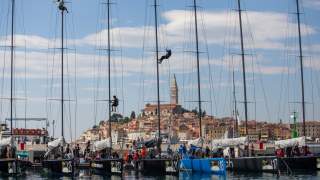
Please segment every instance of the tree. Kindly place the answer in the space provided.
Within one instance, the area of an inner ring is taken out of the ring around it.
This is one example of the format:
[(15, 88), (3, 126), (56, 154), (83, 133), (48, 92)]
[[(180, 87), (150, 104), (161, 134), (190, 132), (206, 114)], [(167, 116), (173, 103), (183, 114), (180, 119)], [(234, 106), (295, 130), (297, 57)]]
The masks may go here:
[(136, 117), (135, 111), (132, 111), (130, 117), (130, 119), (135, 119)]
[(113, 113), (115, 114), (112, 114), (111, 118), (111, 122), (116, 122), (120, 121), (123, 117), (121, 114)]
[(198, 115), (198, 110), (197, 109), (193, 109), (191, 112), (197, 115)]

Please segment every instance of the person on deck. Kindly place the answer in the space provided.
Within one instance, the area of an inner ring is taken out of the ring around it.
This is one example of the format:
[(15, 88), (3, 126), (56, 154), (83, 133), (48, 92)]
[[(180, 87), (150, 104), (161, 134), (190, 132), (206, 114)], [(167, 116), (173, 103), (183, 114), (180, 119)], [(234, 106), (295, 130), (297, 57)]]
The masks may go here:
[(312, 156), (313, 155), (310, 151), (308, 146), (304, 146), (303, 148), (303, 152), (304, 156)]
[(89, 159), (90, 153), (90, 141), (88, 141), (86, 147), (84, 151), (84, 155), (85, 159)]
[(171, 158), (173, 154), (173, 150), (171, 149), (170, 145), (168, 145), (167, 150), (168, 157), (170, 157)]
[(292, 147), (287, 147), (286, 150), (286, 157), (292, 157)]
[(210, 155), (210, 150), (208, 146), (207, 145), (205, 151), (205, 155), (208, 159)]
[(294, 150), (294, 156), (301, 156), (301, 153), (298, 145), (295, 146), (293, 152)]
[(75, 158), (80, 158), (80, 148), (79, 144), (77, 144), (74, 149), (74, 152), (73, 153)]
[(284, 153), (285, 155), (284, 150), (284, 149), (279, 147), (276, 151), (275, 155), (278, 157), (284, 157)]
[(147, 148), (144, 146), (143, 145), (141, 152), (141, 158), (144, 159), (146, 158), (147, 154)]
[(117, 111), (117, 108), (119, 104), (119, 100), (114, 94), (112, 101), (112, 111), (115, 112)]

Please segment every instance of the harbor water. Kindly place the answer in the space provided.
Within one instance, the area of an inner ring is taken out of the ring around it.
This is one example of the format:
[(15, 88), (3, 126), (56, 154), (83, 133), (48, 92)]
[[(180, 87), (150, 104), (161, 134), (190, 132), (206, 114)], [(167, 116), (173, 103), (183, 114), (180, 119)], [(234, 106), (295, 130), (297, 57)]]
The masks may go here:
[[(209, 174), (201, 174), (184, 172), (179, 174), (179, 176), (171, 176), (167, 175), (163, 176), (144, 176), (140, 174), (133, 172), (124, 172), (122, 177), (118, 176), (114, 176), (106, 177), (95, 175), (90, 175), (90, 173), (85, 170), (80, 172), (79, 176), (75, 177), (74, 179), (91, 179), (95, 180), (106, 179), (116, 180), (127, 179), (131, 180), (138, 179), (143, 179), (176, 180), (180, 179), (193, 180), (193, 179), (198, 180), (215, 180), (236, 179), (263, 180), (276, 179), (280, 179), (289, 180), (294, 179), (313, 180), (320, 179), (320, 172), (296, 172), (292, 175), (283, 174), (278, 178), (276, 174), (266, 173), (243, 173), (237, 174), (229, 172), (224, 176), (215, 175)], [(0, 179), (25, 179), (29, 180), (42, 179), (72, 179), (71, 177), (51, 177), (46, 175), (42, 173), (38, 170), (28, 170), (24, 176), (18, 177), (8, 177), (0, 176)]]

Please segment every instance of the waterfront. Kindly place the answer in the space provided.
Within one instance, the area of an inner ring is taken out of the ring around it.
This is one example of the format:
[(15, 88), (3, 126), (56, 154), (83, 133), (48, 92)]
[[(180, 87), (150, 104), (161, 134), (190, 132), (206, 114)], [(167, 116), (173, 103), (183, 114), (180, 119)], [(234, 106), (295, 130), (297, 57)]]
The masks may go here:
[[(171, 180), (184, 179), (189, 180), (193, 179), (200, 180), (208, 180), (212, 179), (213, 180), (236, 179), (252, 179), (258, 180), (277, 179), (302, 179), (307, 180), (316, 179), (320, 179), (320, 171), (316, 172), (295, 172), (295, 174), (291, 176), (287, 175), (282, 175), (278, 178), (276, 174), (266, 173), (243, 173), (237, 174), (228, 172), (226, 176), (222, 176), (207, 174), (189, 173), (183, 172), (185, 173), (180, 173), (179, 177), (166, 175), (167, 176), (144, 176), (140, 174), (136, 174), (133, 172), (125, 172), (123, 177), (117, 176), (105, 177), (96, 175), (88, 176), (86, 172), (82, 171), (76, 179), (91, 179), (95, 180), (106, 179), (116, 180), (127, 179), (133, 180), (136, 179), (148, 179)], [(73, 179), (69, 177), (63, 177), (59, 178), (53, 177), (48, 177), (43, 174), (41, 174), (39, 170), (31, 170), (27, 171), (26, 175), (18, 178), (11, 178), (13, 177), (5, 178), (0, 175), (0, 179), (25, 179), (29, 180), (40, 179)]]

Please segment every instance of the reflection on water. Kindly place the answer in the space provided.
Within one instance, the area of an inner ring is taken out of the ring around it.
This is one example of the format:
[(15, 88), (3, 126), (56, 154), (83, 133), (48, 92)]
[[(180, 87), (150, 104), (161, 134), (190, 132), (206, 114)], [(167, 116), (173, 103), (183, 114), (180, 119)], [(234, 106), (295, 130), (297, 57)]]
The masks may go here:
[[(313, 180), (320, 179), (320, 172), (294, 172), (294, 175), (290, 176), (283, 173), (279, 179), (277, 176), (277, 175), (269, 173), (233, 173), (229, 172), (227, 175), (223, 176), (208, 174), (185, 172), (180, 173), (179, 176), (168, 176), (170, 175), (162, 176), (143, 176), (142, 174), (132, 171), (124, 172), (123, 177), (117, 176), (105, 177), (97, 175), (92, 175), (89, 170), (81, 170), (76, 178), (77, 179), (84, 179), (101, 180), (108, 179), (115, 180), (127, 179), (131, 180), (140, 179), (154, 180), (152, 179), (161, 180), (215, 180), (238, 179), (244, 179), (261, 180), (278, 179), (290, 180), (294, 179)], [(29, 180), (38, 179), (54, 179), (69, 180), (73, 179), (69, 177), (59, 177), (61, 178), (53, 177), (49, 177), (38, 169), (39, 170), (31, 170), (26, 172), (26, 175), (16, 178), (4, 177), (0, 175), (0, 179), (7, 179), (11, 180), (16, 179), (25, 179)]]

